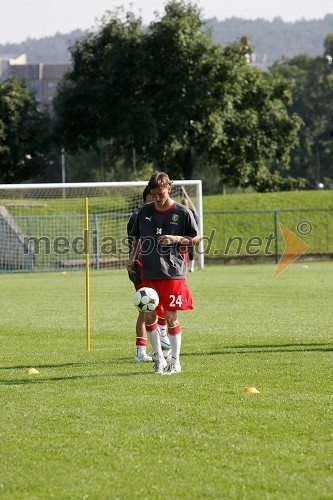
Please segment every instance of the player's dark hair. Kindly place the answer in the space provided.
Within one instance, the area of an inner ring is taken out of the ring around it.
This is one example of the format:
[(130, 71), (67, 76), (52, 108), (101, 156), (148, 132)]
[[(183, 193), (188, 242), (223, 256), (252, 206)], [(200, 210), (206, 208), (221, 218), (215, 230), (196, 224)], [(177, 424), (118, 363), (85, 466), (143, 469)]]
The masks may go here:
[(148, 183), (148, 187), (151, 189), (155, 189), (159, 187), (171, 187), (172, 183), (172, 182), (167, 174), (163, 172), (155, 171), (150, 178)]
[(150, 187), (149, 189), (148, 184), (143, 191), (143, 201), (146, 202), (146, 200), (147, 196), (151, 194)]

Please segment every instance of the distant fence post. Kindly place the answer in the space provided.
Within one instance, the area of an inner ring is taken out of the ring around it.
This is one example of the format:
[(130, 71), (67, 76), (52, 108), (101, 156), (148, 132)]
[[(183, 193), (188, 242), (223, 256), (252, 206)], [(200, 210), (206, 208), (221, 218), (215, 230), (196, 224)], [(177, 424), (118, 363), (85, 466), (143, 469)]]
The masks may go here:
[(278, 223), (277, 216), (278, 212), (275, 208), (274, 213), (274, 225), (275, 243), (275, 262), (278, 263)]
[(28, 267), (29, 271), (33, 271), (34, 267), (34, 255), (33, 251), (32, 246), (33, 245), (29, 244), (29, 240), (32, 235), (32, 219), (29, 215), (28, 220)]

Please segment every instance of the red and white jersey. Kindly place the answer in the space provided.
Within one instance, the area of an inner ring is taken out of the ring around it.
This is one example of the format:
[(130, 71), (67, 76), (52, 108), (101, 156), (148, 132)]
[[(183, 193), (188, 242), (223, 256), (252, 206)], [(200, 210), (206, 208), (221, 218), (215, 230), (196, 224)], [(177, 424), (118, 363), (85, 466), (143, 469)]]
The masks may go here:
[(197, 224), (191, 211), (181, 204), (176, 202), (167, 210), (161, 211), (156, 208), (155, 201), (142, 206), (139, 210), (130, 235), (141, 239), (141, 252), (143, 267), (143, 277), (146, 279), (181, 279), (185, 278), (187, 268), (182, 247), (178, 244), (162, 246), (157, 243), (157, 238), (161, 235), (175, 235), (195, 238), (199, 234)]

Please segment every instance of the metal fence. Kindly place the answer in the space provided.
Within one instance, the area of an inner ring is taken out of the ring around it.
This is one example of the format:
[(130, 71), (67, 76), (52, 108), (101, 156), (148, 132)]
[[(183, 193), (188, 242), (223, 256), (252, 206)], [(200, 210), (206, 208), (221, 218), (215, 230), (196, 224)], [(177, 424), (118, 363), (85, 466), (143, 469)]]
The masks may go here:
[(249, 210), (204, 211), (205, 245), (205, 254), (209, 260), (228, 259), (249, 259), (268, 258), (277, 262), (285, 248), (281, 224), (310, 247), (306, 252), (309, 257), (321, 257), (333, 255), (333, 208), (298, 208), (296, 209), (279, 209), (269, 210), (265, 209)]

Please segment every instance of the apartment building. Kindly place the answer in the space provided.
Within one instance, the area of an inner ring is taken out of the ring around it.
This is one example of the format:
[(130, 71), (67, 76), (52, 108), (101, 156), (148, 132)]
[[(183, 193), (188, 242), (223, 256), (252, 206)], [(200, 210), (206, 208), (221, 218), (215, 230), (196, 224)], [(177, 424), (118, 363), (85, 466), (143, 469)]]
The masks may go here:
[(58, 84), (62, 79), (66, 71), (71, 69), (71, 64), (67, 63), (53, 63), (47, 64), (43, 63), (35, 64), (27, 64), (26, 55), (22, 54), (18, 56), (4, 55), (0, 55), (0, 81), (4, 81), (11, 76), (24, 80), (28, 89), (33, 92), (41, 110), (47, 108), (52, 113), (52, 103), (57, 91)]

